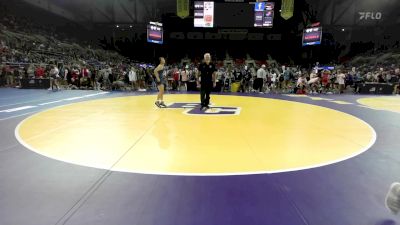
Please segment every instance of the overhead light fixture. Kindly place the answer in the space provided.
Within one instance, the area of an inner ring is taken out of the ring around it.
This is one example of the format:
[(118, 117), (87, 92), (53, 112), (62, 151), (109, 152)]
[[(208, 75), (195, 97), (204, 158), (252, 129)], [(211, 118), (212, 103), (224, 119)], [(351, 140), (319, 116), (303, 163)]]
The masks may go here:
[(119, 25), (116, 25), (117, 28), (119, 28)]

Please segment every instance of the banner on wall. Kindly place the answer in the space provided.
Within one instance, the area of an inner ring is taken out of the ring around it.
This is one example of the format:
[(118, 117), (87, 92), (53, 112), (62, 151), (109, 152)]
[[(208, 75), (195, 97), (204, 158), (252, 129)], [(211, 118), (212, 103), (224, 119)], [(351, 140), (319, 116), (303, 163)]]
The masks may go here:
[(294, 9), (294, 0), (282, 0), (281, 15), (281, 17), (287, 20), (293, 17)]
[(189, 16), (189, 0), (177, 0), (177, 16), (183, 19)]

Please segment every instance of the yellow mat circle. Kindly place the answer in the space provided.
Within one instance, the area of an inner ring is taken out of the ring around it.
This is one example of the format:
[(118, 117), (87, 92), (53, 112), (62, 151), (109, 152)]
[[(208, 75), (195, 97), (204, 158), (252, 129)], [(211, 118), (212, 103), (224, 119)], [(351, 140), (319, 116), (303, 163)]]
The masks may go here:
[(398, 96), (392, 96), (390, 97), (380, 97), (362, 98), (356, 101), (361, 104), (375, 109), (383, 110), (400, 113), (400, 97)]
[[(154, 96), (135, 96), (103, 99), (72, 104), (48, 110), (32, 116), (21, 122), (16, 131), (16, 136), (23, 145), (36, 152), (51, 158), (80, 165), (117, 171), (157, 174), (200, 175), (222, 175), (268, 173), (290, 171), (311, 168), (335, 163), (355, 156), (367, 150), (375, 141), (376, 136), (374, 130), (367, 124), (354, 116), (327, 108), (289, 101), (252, 97), (229, 96), (213, 95), (212, 100), (214, 106), (238, 107), (240, 114), (227, 116), (187, 115), (184, 109), (159, 109), (154, 106)], [(166, 99), (168, 103), (198, 103), (199, 95), (167, 95)]]

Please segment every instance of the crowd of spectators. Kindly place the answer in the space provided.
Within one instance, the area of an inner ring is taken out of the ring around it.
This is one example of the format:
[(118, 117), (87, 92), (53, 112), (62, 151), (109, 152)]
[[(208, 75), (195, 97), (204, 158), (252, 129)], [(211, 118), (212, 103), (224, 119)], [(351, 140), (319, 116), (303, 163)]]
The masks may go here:
[[(400, 71), (398, 67), (394, 65), (384, 67), (380, 65), (369, 67), (367, 71), (363, 66), (357, 67), (347, 67), (343, 65), (319, 66), (312, 68), (302, 68), (298, 66), (283, 66), (274, 64), (270, 65), (237, 65), (225, 67), (221, 65), (217, 72), (217, 79), (219, 84), (216, 91), (227, 92), (225, 91), (238, 92), (278, 93), (293, 94), (327, 94), (354, 93), (359, 93), (360, 85), (367, 83), (376, 83), (392, 85), (394, 94), (399, 94)], [(187, 83), (194, 82), (196, 70), (194, 65), (187, 66), (181, 65), (179, 66), (171, 66), (166, 72), (170, 82), (170, 89), (177, 90), (187, 90)]]
[[(26, 18), (15, 16), (7, 10), (5, 6), (0, 4), (0, 86), (13, 87), (20, 86), (21, 79), (32, 78), (41, 79), (55, 77), (60, 80), (61, 86), (73, 89), (93, 87), (94, 80), (100, 80), (99, 75), (106, 74), (113, 68), (113, 74), (108, 77), (112, 85), (118, 79), (120, 74), (123, 74), (123, 70), (130, 70), (130, 65), (129, 60), (117, 53), (112, 51), (107, 51), (67, 39), (60, 33), (56, 33), (55, 29), (51, 26), (45, 26), (37, 24)], [(56, 66), (58, 74), (51, 74)]]

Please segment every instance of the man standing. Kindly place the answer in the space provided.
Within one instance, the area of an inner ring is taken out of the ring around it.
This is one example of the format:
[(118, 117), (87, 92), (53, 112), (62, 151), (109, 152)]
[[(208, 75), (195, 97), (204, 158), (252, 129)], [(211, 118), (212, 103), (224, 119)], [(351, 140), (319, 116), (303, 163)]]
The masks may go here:
[(257, 71), (257, 76), (255, 81), (254, 82), (254, 88), (255, 90), (259, 90), (259, 93), (264, 93), (262, 92), (263, 88), (264, 80), (266, 79), (267, 73), (265, 70), (266, 66), (265, 65), (261, 65), (263, 66)]
[(242, 78), (241, 85), (241, 91), (245, 93), (249, 92), (249, 87), (250, 81), (252, 76), (249, 68), (247, 67), (249, 66), (245, 66)]
[(180, 83), (184, 86), (184, 90), (187, 91), (187, 84), (189, 75), (189, 71), (188, 70), (189, 66), (187, 65), (186, 65), (184, 70), (182, 70), (181, 75), (181, 79), (182, 83)]
[(339, 85), (339, 94), (342, 94), (344, 92), (345, 86), (345, 82), (346, 76), (343, 72), (339, 71), (338, 70), (337, 81)]
[(132, 91), (135, 91), (137, 88), (136, 81), (137, 83), (137, 74), (134, 67), (132, 66), (130, 70), (128, 75), (129, 79), (130, 84), (131, 82), (131, 87)]
[(59, 70), (56, 65), (52, 65), (52, 69), (50, 71), (50, 75), (51, 87), (47, 90), (54, 90), (56, 87), (56, 90), (60, 90), (59, 84), (58, 83), (58, 79), (60, 78), (59, 74)]
[[(197, 86), (200, 86), (201, 104), (201, 110), (205, 110), (209, 109), (210, 98), (210, 94), (213, 88), (216, 87), (216, 66), (211, 61), (211, 56), (208, 52), (204, 56), (204, 62), (199, 66), (198, 71), (196, 74)], [(200, 76), (200, 82), (199, 79), (199, 74)]]

